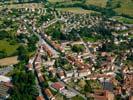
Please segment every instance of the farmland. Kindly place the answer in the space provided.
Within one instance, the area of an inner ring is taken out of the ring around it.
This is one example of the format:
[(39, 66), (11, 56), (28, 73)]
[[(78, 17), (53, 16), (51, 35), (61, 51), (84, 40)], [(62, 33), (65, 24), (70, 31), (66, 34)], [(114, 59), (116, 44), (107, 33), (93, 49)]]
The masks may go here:
[(0, 59), (0, 65), (3, 66), (7, 65), (16, 64), (20, 61), (17, 60), (17, 56), (13, 56), (15, 57), (11, 57)]
[(68, 8), (58, 8), (56, 9), (60, 11), (71, 12), (77, 14), (87, 14), (94, 13), (96, 11), (89, 10), (85, 10), (81, 8), (75, 7), (70, 7)]
[(133, 9), (132, 11), (133, 7), (133, 1), (131, 0), (114, 0), (110, 1), (111, 8), (112, 7), (114, 7), (119, 4), (119, 7), (113, 9), (119, 14), (125, 14), (131, 16), (133, 16)]
[(89, 5), (93, 5), (102, 7), (106, 7), (107, 1), (108, 0), (86, 0), (85, 4)]

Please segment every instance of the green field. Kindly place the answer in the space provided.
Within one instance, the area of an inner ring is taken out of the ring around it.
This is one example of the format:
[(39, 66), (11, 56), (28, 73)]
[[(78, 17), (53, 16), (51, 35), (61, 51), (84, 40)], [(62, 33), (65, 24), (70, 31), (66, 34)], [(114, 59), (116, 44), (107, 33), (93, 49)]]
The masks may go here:
[(48, 0), (49, 2), (54, 3), (59, 2), (63, 2), (65, 0)]
[(107, 1), (108, 0), (86, 0), (85, 4), (89, 5), (93, 5), (102, 7), (106, 7)]
[(61, 3), (66, 2), (64, 3), (74, 2), (78, 2), (80, 0), (47, 0), (51, 3), (57, 3), (57, 2)]
[(75, 7), (70, 7), (68, 8), (58, 8), (56, 9), (60, 11), (71, 12), (77, 14), (84, 14), (97, 13), (95, 11), (89, 10), (85, 10), (81, 8)]
[(7, 41), (5, 40), (0, 40), (0, 51), (4, 51), (3, 50), (6, 52), (7, 56), (9, 56), (13, 54), (18, 50), (15, 49), (17, 49), (19, 45), (17, 44), (13, 45), (9, 45), (11, 44)]
[(18, 8), (16, 9), (23, 8), (33, 8), (31, 9), (38, 8), (43, 8), (44, 6), (40, 3), (26, 3), (22, 4), (13, 4), (7, 5), (9, 4), (1, 5), (0, 6), (0, 10), (4, 9), (5, 8), (11, 9), (14, 8)]
[(133, 19), (128, 18), (119, 16), (116, 16), (112, 18), (120, 22), (129, 24), (133, 24)]
[(114, 9), (117, 13), (121, 14), (125, 14), (131, 16), (133, 16), (133, 1), (131, 0), (112, 0), (111, 3), (112, 8), (113, 6), (118, 4), (119, 2), (120, 6), (120, 7)]

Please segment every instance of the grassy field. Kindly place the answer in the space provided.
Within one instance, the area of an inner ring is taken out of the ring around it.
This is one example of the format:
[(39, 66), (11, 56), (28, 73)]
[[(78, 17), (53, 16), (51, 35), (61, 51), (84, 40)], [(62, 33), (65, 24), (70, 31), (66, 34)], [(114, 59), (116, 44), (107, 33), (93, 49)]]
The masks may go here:
[(0, 40), (0, 51), (3, 50), (7, 53), (7, 56), (9, 56), (15, 53), (17, 48), (18, 48), (19, 45), (17, 44), (13, 45), (9, 45), (11, 44), (7, 41), (5, 40)]
[(85, 4), (89, 5), (93, 5), (102, 7), (106, 7), (107, 1), (108, 0), (86, 0)]
[(47, 0), (51, 3), (54, 4), (58, 2), (59, 3), (65, 5), (73, 4), (77, 3), (81, 3), (83, 1), (74, 0), (76, 1), (68, 0)]
[(120, 3), (120, 7), (115, 9), (114, 9), (117, 13), (122, 14), (126, 14), (132, 16), (133, 16), (133, 1), (131, 0), (112, 0), (111, 5), (113, 6), (117, 4), (118, 3)]
[(17, 56), (13, 56), (15, 57), (11, 57), (0, 59), (0, 66), (4, 66), (8, 65), (17, 64), (19, 62), (17, 58)]
[(116, 20), (117, 20), (117, 21), (129, 24), (133, 24), (133, 19), (131, 19), (124, 17), (116, 16), (112, 18)]
[(49, 2), (54, 3), (59, 2), (63, 2), (65, 0), (48, 0)]
[(22, 4), (13, 4), (0, 6), (0, 10), (4, 8), (10, 8), (8, 9), (17, 8), (33, 8), (31, 9), (36, 8), (43, 8), (43, 5), (40, 3), (26, 3)]
[(95, 11), (89, 10), (85, 10), (81, 8), (71, 7), (67, 8), (58, 8), (56, 9), (60, 11), (71, 12), (77, 14), (84, 14), (97, 13)]

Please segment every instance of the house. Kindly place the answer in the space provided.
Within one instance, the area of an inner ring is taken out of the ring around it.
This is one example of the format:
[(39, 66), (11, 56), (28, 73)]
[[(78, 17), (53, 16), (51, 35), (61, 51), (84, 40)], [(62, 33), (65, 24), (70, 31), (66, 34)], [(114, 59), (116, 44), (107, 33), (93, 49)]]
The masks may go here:
[(83, 69), (85, 70), (80, 70), (78, 71), (78, 75), (79, 77), (83, 77), (91, 74), (90, 70)]
[(122, 87), (122, 88), (126, 90), (126, 92), (130, 92), (129, 93), (132, 91), (133, 87), (133, 73), (127, 73), (129, 74), (124, 74), (124, 83)]
[(47, 52), (47, 53), (51, 58), (53, 56), (53, 52), (44, 44), (41, 46), (43, 46), (43, 50)]
[(130, 95), (129, 100), (133, 100), (133, 96), (131, 96)]
[(27, 67), (29, 71), (33, 70), (33, 66), (30, 62), (28, 65), (25, 66)]
[(62, 69), (58, 69), (57, 74), (60, 79), (64, 79), (65, 78), (65, 74), (63, 70)]
[(0, 82), (10, 82), (12, 80), (10, 78), (2, 75), (0, 75)]
[(37, 99), (35, 100), (45, 100), (43, 96), (39, 96), (35, 98)]
[(13, 86), (11, 83), (5, 82), (0, 82), (0, 98), (1, 100), (5, 100), (10, 96), (9, 93), (10, 88), (14, 87)]
[(114, 90), (114, 94), (117, 95), (122, 94), (122, 88), (119, 86), (117, 86)]
[(34, 63), (34, 64), (41, 63), (41, 56), (38, 52), (35, 58)]
[(38, 75), (38, 79), (40, 83), (44, 82), (44, 78), (41, 73), (42, 72), (37, 73)]
[(53, 41), (51, 41), (51, 43), (54, 47), (62, 52), (64, 52), (63, 47), (62, 49), (61, 45), (58, 44)]
[(94, 99), (95, 100), (114, 100), (114, 94), (113, 93), (106, 90), (95, 90), (93, 94), (88, 93), (90, 94), (87, 93), (86, 95), (89, 97), (93, 97)]
[(44, 88), (44, 93), (47, 97), (49, 100), (55, 100), (55, 99), (51, 91), (49, 90), (51, 89), (46, 88), (45, 90)]
[(44, 46), (39, 46), (39, 50), (37, 50), (41, 53), (43, 53), (44, 52), (43, 47)]
[(65, 83), (72, 80), (70, 79), (73, 77), (67, 77), (62, 80), (62, 81), (66, 82)]
[(59, 82), (56, 82), (51, 85), (54, 89), (55, 89), (59, 91), (63, 90), (65, 87), (63, 86), (64, 85)]
[(73, 70), (69, 70), (71, 71), (66, 71), (65, 73), (67, 78), (68, 77), (72, 77), (74, 73)]
[(66, 89), (62, 89), (64, 90), (60, 90), (62, 91), (60, 92), (68, 98), (71, 98), (77, 95), (76, 93)]
[(0, 98), (3, 99), (3, 100), (8, 98), (9, 96), (8, 92), (9, 88), (0, 83)]
[(54, 68), (52, 69), (47, 70), (49, 71), (49, 72), (52, 76), (56, 76), (56, 69)]
[(38, 63), (34, 65), (35, 67), (35, 69), (39, 69), (40, 71), (41, 67), (41, 63)]

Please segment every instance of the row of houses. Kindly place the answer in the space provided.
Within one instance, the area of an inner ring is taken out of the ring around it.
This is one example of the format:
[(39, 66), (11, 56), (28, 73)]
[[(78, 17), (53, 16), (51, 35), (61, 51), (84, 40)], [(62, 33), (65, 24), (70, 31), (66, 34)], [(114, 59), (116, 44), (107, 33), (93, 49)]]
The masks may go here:
[(10, 90), (14, 87), (13, 86), (11, 82), (11, 78), (1, 75), (0, 76), (0, 99), (4, 100), (8, 98), (9, 98), (10, 94)]

